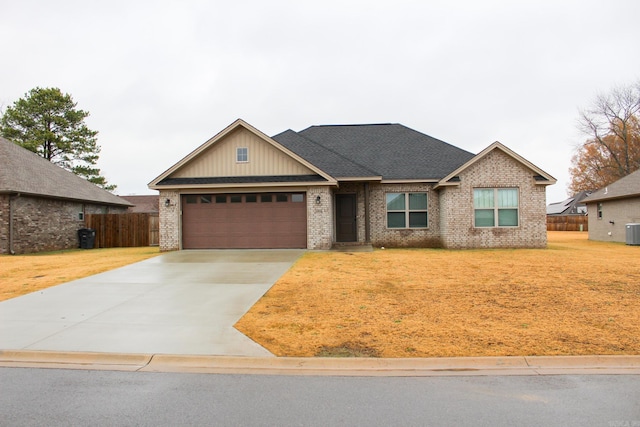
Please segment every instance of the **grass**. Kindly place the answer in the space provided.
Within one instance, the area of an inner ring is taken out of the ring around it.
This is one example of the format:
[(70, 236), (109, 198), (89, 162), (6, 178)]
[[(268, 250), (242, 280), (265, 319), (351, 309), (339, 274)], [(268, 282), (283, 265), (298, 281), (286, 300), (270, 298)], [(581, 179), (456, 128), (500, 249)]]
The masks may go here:
[(618, 354), (640, 354), (640, 248), (617, 243), (589, 241), (587, 233), (569, 232), (550, 232), (548, 249), (443, 250), (439, 249), (417, 249), (377, 250), (372, 253), (309, 252), (304, 255), (237, 324), (236, 328), (279, 356), (328, 356), (415, 357)]
[(0, 255), (0, 301), (5, 300), (60, 284), (106, 271), (143, 260), (158, 255), (160, 250), (156, 247), (142, 247), (138, 248), (118, 248), (83, 250), (79, 249), (24, 255)]

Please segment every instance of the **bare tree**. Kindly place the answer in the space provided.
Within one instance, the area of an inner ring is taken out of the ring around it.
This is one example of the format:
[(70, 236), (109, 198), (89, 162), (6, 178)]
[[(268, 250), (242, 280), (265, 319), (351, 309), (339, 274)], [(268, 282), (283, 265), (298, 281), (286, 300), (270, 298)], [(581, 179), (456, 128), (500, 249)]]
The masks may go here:
[(617, 87), (609, 93), (597, 96), (590, 108), (580, 112), (579, 128), (590, 138), (578, 147), (572, 160), (570, 189), (573, 193), (583, 190), (594, 190), (605, 186), (635, 171), (640, 169), (640, 81), (632, 85)]

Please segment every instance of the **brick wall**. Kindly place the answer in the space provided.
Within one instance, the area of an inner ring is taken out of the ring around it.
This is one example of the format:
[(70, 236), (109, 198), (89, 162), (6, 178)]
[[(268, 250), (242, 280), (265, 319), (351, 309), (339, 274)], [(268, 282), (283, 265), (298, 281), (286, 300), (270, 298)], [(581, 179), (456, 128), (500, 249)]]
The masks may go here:
[[(179, 250), (181, 245), (180, 242), (180, 195), (178, 191), (162, 190), (159, 195), (159, 246), (161, 251), (166, 251)], [(165, 206), (167, 198), (169, 201), (169, 206)]]
[(126, 211), (126, 206), (122, 208), (68, 201), (25, 196), (15, 197), (3, 196), (0, 200), (0, 253), (9, 253), (9, 213), (11, 204), (13, 211), (13, 251), (17, 254), (76, 248), (79, 246), (77, 231), (85, 226), (84, 220), (80, 218), (79, 213), (120, 213)]
[[(333, 239), (334, 232), (333, 227), (334, 227), (333, 214), (334, 207), (332, 193), (330, 187), (310, 187), (307, 191), (307, 248), (313, 250), (326, 250), (331, 248)], [(320, 198), (320, 203), (316, 203), (318, 195)]]
[[(640, 197), (628, 199), (603, 201), (602, 214), (602, 218), (598, 219), (597, 203), (591, 203), (587, 204), (588, 214), (589, 240), (621, 242), (626, 242), (626, 223), (640, 223)], [(610, 221), (614, 221), (612, 225)]]
[[(448, 248), (516, 248), (520, 247), (535, 248), (546, 247), (546, 186), (535, 184), (534, 172), (496, 148), (475, 164), (466, 169), (460, 176), (460, 186), (442, 188), (440, 195), (441, 219), (443, 245)], [(518, 227), (490, 228), (474, 228), (473, 189), (478, 187), (493, 188), (507, 187), (519, 188), (519, 223)]]
[(5, 254), (9, 253), (9, 212), (9, 195), (4, 194), (0, 194), (0, 254)]
[[(439, 216), (440, 208), (438, 196), (433, 189), (433, 184), (370, 184), (370, 223), (371, 243), (376, 247), (441, 247)], [(424, 229), (387, 229), (386, 208), (386, 194), (390, 192), (426, 192), (428, 207), (428, 227)]]

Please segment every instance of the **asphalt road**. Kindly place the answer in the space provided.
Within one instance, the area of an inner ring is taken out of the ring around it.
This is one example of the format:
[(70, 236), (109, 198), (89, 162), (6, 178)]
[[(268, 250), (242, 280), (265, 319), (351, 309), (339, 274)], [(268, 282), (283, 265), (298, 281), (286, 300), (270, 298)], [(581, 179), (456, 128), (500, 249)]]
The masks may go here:
[(640, 427), (640, 375), (422, 377), (418, 378), (372, 377), (315, 377), (157, 373), (18, 368), (0, 368), (0, 426), (124, 425), (133, 426), (189, 425), (230, 426), (535, 426), (545, 425), (625, 427)]

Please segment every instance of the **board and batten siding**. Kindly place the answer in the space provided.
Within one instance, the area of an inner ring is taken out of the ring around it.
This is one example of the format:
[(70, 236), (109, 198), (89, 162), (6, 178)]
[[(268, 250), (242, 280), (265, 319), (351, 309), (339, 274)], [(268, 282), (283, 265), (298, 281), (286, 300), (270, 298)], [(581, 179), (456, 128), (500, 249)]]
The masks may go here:
[[(183, 167), (171, 174), (171, 178), (202, 177), (256, 176), (287, 175), (306, 175), (316, 173), (251, 132), (243, 128), (239, 128), (228, 135), (224, 139), (219, 141)], [(248, 162), (240, 163), (236, 162), (236, 150), (239, 146), (248, 148)]]

